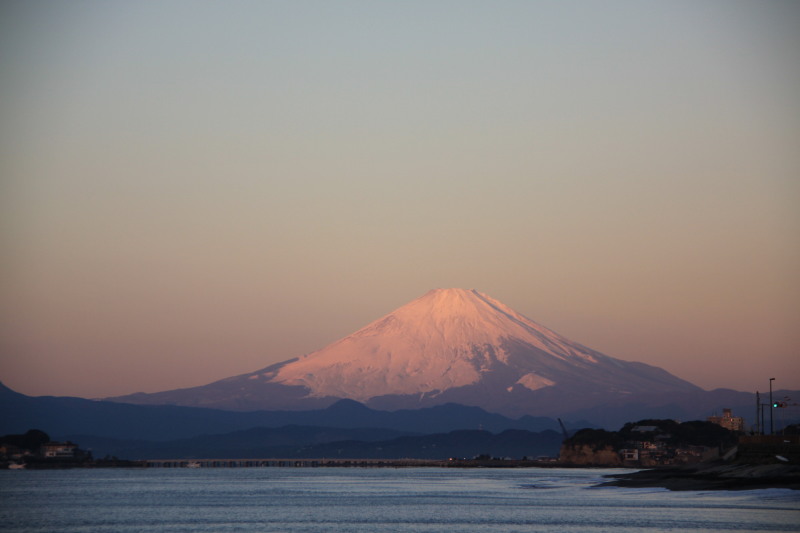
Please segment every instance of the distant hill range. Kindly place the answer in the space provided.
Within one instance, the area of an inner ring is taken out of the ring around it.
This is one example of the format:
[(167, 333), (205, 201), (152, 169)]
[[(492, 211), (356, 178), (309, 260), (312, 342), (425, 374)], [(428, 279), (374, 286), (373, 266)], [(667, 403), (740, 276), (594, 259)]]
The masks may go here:
[[(378, 411), (351, 400), (342, 400), (324, 409), (305, 411), (270, 411), (240, 412), (177, 406), (143, 406), (70, 397), (31, 397), (20, 394), (0, 384), (0, 434), (20, 434), (32, 428), (43, 428), (56, 439), (76, 442), (99, 458), (109, 455), (127, 459), (163, 458), (319, 458), (401, 458), (406, 457), (440, 459), (452, 456), (470, 457), (482, 454), (518, 457), (556, 454), (563, 437), (557, 421), (549, 418), (525, 416), (515, 419), (487, 412), (480, 408), (451, 404), (416, 410)], [(567, 425), (572, 429), (588, 426), (587, 421)]]
[(113, 456), (128, 459), (244, 459), (270, 458), (293, 459), (310, 458), (323, 459), (401, 459), (405, 458), (442, 460), (451, 457), (470, 459), (480, 455), (518, 459), (544, 456), (557, 457), (563, 438), (562, 433), (554, 431), (534, 432), (523, 430), (506, 430), (496, 434), (480, 430), (462, 430), (426, 435), (412, 435), (394, 431), (373, 428), (351, 429), (335, 429), (292, 425), (278, 428), (258, 428), (217, 435), (206, 435), (163, 442), (109, 439), (92, 436), (74, 435), (69, 439), (93, 451), (96, 457)]
[[(258, 427), (276, 428), (289, 425), (347, 429), (378, 428), (393, 431), (399, 434), (431, 434), (467, 429), (481, 429), (494, 432), (516, 429), (531, 431), (559, 430), (558, 421), (549, 418), (525, 416), (515, 419), (487, 412), (480, 408), (451, 404), (416, 410), (378, 411), (351, 400), (342, 400), (324, 409), (304, 411), (265, 411), (241, 412), (178, 406), (144, 406), (71, 397), (32, 397), (20, 394), (0, 384), (0, 434), (22, 433), (32, 428), (42, 428), (55, 438), (62, 439), (69, 435), (92, 435), (105, 438), (131, 440), (164, 441), (245, 430)], [(566, 424), (575, 429), (592, 424), (584, 421)]]
[(727, 406), (746, 416), (755, 411), (752, 395), (729, 390), (706, 391), (655, 366), (612, 358), (570, 340), (542, 326), (487, 295), (474, 290), (436, 289), (320, 350), (246, 374), (231, 377), (202, 386), (148, 394), (140, 393), (108, 399), (138, 405), (177, 405), (241, 411), (260, 410), (309, 410), (326, 408), (343, 399), (354, 399), (372, 408), (388, 411), (425, 408), (453, 403), (472, 406), (511, 417), (527, 415), (591, 421), (602, 426), (617, 427), (630, 420), (655, 417), (689, 419), (704, 418)]

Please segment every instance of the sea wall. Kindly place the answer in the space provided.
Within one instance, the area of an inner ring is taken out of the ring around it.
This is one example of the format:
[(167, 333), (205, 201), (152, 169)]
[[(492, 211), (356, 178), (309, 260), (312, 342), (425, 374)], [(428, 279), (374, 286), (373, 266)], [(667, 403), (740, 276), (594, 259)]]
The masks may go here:
[(576, 444), (574, 445), (563, 445), (560, 450), (559, 457), (559, 462), (568, 464), (584, 466), (622, 466), (622, 461), (620, 455), (612, 446), (608, 445), (600, 447), (595, 447), (588, 444)]

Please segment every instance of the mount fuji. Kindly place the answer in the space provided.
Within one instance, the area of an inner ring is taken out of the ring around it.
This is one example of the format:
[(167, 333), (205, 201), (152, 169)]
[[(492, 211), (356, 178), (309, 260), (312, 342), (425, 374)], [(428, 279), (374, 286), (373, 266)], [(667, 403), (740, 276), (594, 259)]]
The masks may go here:
[(531, 320), (489, 296), (472, 289), (435, 289), (351, 334), (315, 352), (252, 372), (193, 388), (109, 398), (114, 401), (141, 404), (167, 404), (239, 410), (276, 409), (314, 409), (328, 406), (341, 399), (354, 399), (374, 408), (388, 410), (425, 407), (447, 403), (459, 403), (509, 415), (556, 415), (599, 407), (636, 403), (661, 403), (702, 393), (702, 389), (659, 368), (642, 363), (618, 360), (569, 340)]

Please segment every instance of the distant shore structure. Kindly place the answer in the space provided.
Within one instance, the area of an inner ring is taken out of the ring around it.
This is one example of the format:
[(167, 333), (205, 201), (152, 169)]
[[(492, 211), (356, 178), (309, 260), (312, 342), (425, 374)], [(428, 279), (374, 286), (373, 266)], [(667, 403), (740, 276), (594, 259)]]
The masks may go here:
[(733, 431), (744, 431), (744, 419), (741, 417), (734, 417), (732, 414), (732, 409), (724, 407), (722, 416), (712, 416), (707, 418), (707, 421), (719, 425), (724, 428)]

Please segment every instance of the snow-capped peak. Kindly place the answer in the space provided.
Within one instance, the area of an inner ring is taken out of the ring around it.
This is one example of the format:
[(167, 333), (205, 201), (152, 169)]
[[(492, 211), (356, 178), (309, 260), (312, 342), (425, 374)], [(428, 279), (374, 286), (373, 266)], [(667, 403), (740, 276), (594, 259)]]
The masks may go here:
[[(356, 332), (352, 336), (386, 335), (401, 330), (407, 335), (413, 334), (428, 347), (441, 349), (462, 344), (479, 346), (498, 345), (504, 338), (514, 338), (528, 342), (560, 358), (575, 356), (574, 344), (548, 329), (527, 318), (487, 295), (474, 290), (452, 289), (435, 289)], [(579, 354), (589, 358), (589, 354)]]
[(696, 393), (701, 389), (654, 366), (612, 358), (571, 341), (529, 319), (477, 290), (435, 289), (321, 350), (249, 373), (233, 376), (199, 387), (117, 398), (132, 403), (162, 403), (223, 408), (238, 410), (320, 408), (340, 398), (348, 398), (387, 410), (427, 406), (454, 402), (512, 415), (554, 413), (633, 398)]
[[(480, 380), (483, 373), (495, 370), (500, 366), (514, 370), (520, 385), (533, 389), (556, 384), (552, 376), (538, 375), (542, 355), (562, 362), (597, 363), (598, 354), (566, 339), (518, 313), (496, 300), (475, 290), (455, 289), (434, 289), (350, 335), (322, 349), (288, 363), (266, 378), (271, 381), (288, 385), (301, 385), (310, 389), (313, 396), (336, 396), (363, 400), (389, 394), (413, 394), (441, 391), (475, 383)], [(521, 343), (534, 348), (537, 354), (536, 361), (517, 358), (510, 361), (509, 342)]]

